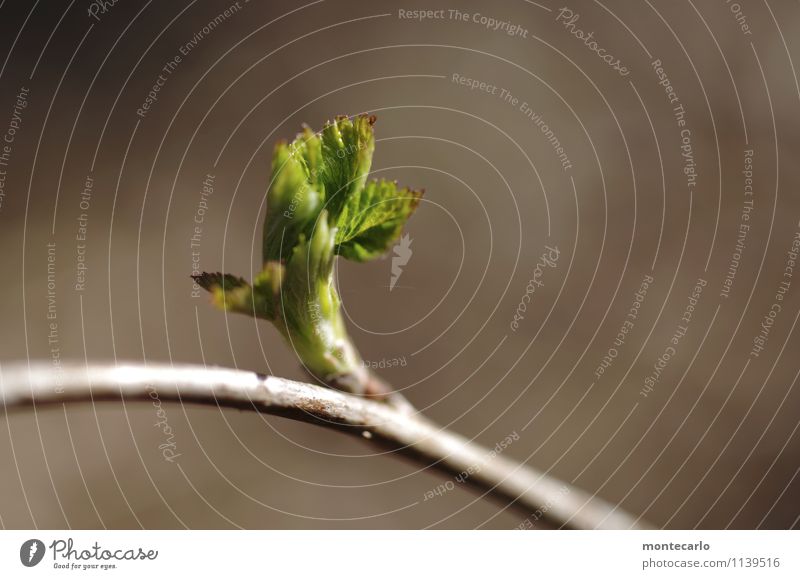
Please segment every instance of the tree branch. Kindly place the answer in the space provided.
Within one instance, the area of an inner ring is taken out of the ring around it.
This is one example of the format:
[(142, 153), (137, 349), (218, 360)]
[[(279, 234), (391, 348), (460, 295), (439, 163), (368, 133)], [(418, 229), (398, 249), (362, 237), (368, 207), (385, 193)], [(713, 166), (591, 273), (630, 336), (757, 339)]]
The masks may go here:
[(575, 487), (478, 445), (431, 422), (418, 413), (410, 413), (379, 402), (305, 383), (239, 370), (188, 365), (93, 364), (88, 366), (64, 362), (59, 370), (46, 361), (0, 365), (0, 405), (11, 410), (37, 405), (108, 400), (152, 400), (150, 393), (155, 389), (158, 399), (251, 410), (338, 429), (410, 456), (420, 463), (433, 466), (452, 475), (462, 474), (463, 483), (484, 491), (488, 496), (508, 502), (534, 522), (543, 519), (560, 526), (588, 529), (648, 528), (646, 524), (611, 504)]

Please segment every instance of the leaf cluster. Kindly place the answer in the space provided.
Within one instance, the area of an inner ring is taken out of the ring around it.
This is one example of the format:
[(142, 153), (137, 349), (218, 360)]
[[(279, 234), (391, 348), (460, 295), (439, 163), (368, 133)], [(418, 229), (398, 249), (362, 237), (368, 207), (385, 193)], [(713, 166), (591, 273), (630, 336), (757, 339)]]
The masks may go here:
[(333, 277), (334, 260), (338, 256), (360, 262), (371, 260), (388, 250), (400, 235), (404, 225), (419, 204), (423, 192), (400, 187), (393, 181), (368, 179), (375, 145), (373, 116), (360, 115), (353, 118), (338, 117), (316, 133), (306, 126), (292, 142), (277, 142), (272, 156), (271, 177), (267, 192), (267, 209), (263, 230), (263, 267), (250, 284), (242, 278), (228, 274), (204, 273), (195, 277), (196, 282), (212, 294), (214, 304), (223, 309), (269, 320), (280, 330), (311, 372), (323, 380), (352, 373), (361, 361), (347, 334)]

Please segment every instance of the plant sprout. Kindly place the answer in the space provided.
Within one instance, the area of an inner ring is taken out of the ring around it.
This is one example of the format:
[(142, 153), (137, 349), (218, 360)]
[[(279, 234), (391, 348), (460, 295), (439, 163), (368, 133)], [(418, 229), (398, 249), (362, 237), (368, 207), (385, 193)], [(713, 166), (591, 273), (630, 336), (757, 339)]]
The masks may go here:
[(263, 266), (252, 282), (227, 273), (204, 273), (193, 278), (212, 294), (213, 302), (225, 311), (237, 312), (271, 321), (295, 350), (308, 372), (326, 385), (346, 392), (241, 370), (185, 365), (63, 363), (57, 373), (47, 361), (4, 365), (0, 381), (0, 407), (10, 409), (47, 404), (121, 399), (151, 401), (151, 390), (157, 386), (160, 399), (253, 410), (342, 430), (402, 453), (427, 466), (431, 466), (482, 492), (522, 511), (531, 526), (542, 517), (563, 526), (582, 528), (648, 528), (648, 523), (599, 498), (532, 467), (496, 453), (427, 419), (398, 393), (368, 371), (346, 331), (334, 278), (334, 262), (337, 256), (361, 262), (376, 258), (394, 244), (421, 197), (423, 192), (399, 187), (394, 182), (367, 179), (374, 149), (373, 118), (363, 115), (350, 119), (342, 116), (327, 124), (318, 135), (306, 127), (292, 143), (278, 142), (273, 155), (263, 235)]
[(418, 205), (423, 191), (399, 187), (396, 182), (379, 179), (368, 180), (374, 149), (374, 116), (359, 115), (353, 118), (338, 117), (316, 134), (307, 125), (292, 143), (278, 142), (274, 149), (263, 232), (263, 266), (251, 284), (241, 277), (220, 273), (203, 273), (194, 277), (197, 283), (211, 293), (215, 304), (226, 311), (236, 312), (272, 321), (298, 355), (308, 372), (327, 385), (346, 391), (399, 403), (399, 395), (391, 395), (388, 386), (366, 369), (346, 330), (334, 277), (334, 262), (337, 256), (359, 262), (372, 260), (387, 251), (399, 237), (404, 225)]

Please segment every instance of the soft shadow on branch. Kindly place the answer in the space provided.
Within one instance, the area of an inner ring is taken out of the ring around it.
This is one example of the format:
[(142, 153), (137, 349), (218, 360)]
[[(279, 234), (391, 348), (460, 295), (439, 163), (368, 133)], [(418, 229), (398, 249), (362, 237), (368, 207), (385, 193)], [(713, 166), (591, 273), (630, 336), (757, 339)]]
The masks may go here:
[(313, 385), (247, 371), (188, 365), (93, 364), (88, 366), (66, 363), (57, 371), (49, 362), (5, 363), (0, 368), (0, 404), (7, 410), (60, 403), (120, 400), (151, 400), (150, 393), (154, 387), (160, 399), (242, 409), (280, 416), (340, 430), (411, 457), (419, 463), (432, 466), (451, 475), (466, 472), (473, 473), (463, 480), (489, 497), (508, 503), (527, 517), (542, 518), (557, 526), (585, 529), (615, 529), (648, 528), (647, 524), (609, 503), (571, 485), (491, 451), (436, 425), (419, 414), (396, 409), (386, 404)]

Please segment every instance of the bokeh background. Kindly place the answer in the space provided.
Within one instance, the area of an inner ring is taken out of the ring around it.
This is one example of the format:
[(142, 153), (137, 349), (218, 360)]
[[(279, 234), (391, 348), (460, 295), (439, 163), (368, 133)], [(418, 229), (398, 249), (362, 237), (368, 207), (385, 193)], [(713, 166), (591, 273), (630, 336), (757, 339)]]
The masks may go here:
[[(585, 1), (417, 2), (293, 1), (67, 2), (7, 0), (0, 3), (0, 133), (10, 138), (0, 216), (3, 293), (0, 305), (0, 364), (24, 359), (195, 363), (234, 366), (303, 380), (298, 360), (269, 325), (221, 313), (192, 291), (192, 265), (249, 276), (259, 268), (260, 232), (272, 144), (339, 114), (377, 114), (374, 173), (427, 191), (408, 227), (413, 255), (391, 290), (391, 256), (368, 264), (338, 263), (338, 277), (350, 327), (365, 360), (392, 366), (379, 371), (431, 418), (490, 447), (514, 432), (520, 438), (505, 452), (668, 528), (797, 528), (800, 509), (798, 410), (800, 271), (784, 276), (799, 223), (800, 6), (796, 1)], [(180, 458), (167, 462), (158, 447), (165, 440), (151, 404), (76, 405), (0, 414), (0, 524), (5, 528), (515, 528), (526, 516), (460, 488), (423, 500), (444, 478), (345, 435), (255, 413), (165, 404)], [(706, 282), (686, 331), (651, 391), (645, 381), (669, 346), (698, 278)], [(623, 343), (613, 343), (647, 275), (653, 279)], [(750, 352), (774, 303), (781, 305), (758, 357)], [(533, 276), (540, 281), (515, 329), (510, 325)], [(546, 247), (558, 248), (558, 261), (534, 273)], [(672, 103), (653, 62), (659, 60), (678, 100)], [(420, 8), (441, 10), (439, 19), (405, 18)], [(619, 60), (627, 75), (602, 61), (595, 47)], [(594, 372), (613, 346), (614, 361), (598, 379)], [(85, 251), (85, 284), (77, 289), (79, 251)], [(727, 297), (722, 294), (732, 259), (737, 266)], [(213, 192), (202, 206), (202, 186), (211, 175)], [(752, 163), (752, 195), (745, 195), (745, 171)], [(557, 138), (570, 164), (565, 168), (551, 140)], [(686, 125), (679, 128), (673, 107), (683, 106)], [(194, 248), (190, 238), (201, 215), (201, 236)], [(142, 110), (149, 92), (160, 83), (155, 102)], [(48, 255), (56, 267), (48, 295)], [(791, 282), (781, 302), (775, 297), (783, 281)], [(694, 166), (694, 186), (683, 170)]]

